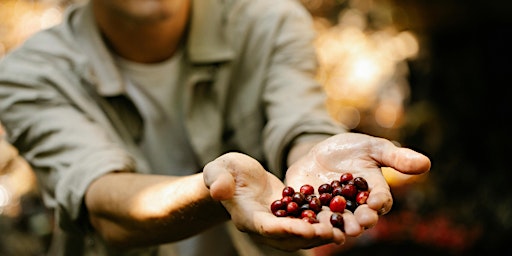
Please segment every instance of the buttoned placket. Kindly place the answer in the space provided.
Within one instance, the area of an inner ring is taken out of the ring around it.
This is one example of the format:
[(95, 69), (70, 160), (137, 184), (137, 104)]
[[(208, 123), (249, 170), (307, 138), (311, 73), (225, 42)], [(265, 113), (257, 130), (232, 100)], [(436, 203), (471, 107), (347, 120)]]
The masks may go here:
[(221, 99), (220, 91), (215, 88), (218, 83), (217, 75), (218, 71), (218, 65), (201, 65), (203, 66), (193, 67), (189, 76), (186, 82), (184, 93), (184, 108), (186, 127), (192, 145), (202, 165), (216, 158), (222, 151), (222, 142), (223, 116), (219, 99)]

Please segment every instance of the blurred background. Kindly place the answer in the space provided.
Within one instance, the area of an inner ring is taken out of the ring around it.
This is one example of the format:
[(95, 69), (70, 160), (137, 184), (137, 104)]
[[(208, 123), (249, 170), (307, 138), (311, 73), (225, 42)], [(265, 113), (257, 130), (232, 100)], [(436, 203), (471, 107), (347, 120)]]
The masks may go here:
[[(512, 240), (512, 169), (509, 165), (512, 141), (512, 106), (510, 102), (512, 43), (512, 1), (496, 0), (300, 0), (314, 16), (318, 35), (316, 42), (321, 66), (318, 76), (329, 96), (328, 107), (334, 118), (346, 124), (354, 131), (385, 137), (399, 144), (424, 153), (430, 157), (433, 165), (430, 173), (417, 177), (403, 176), (388, 168), (382, 169), (392, 189), (395, 202), (392, 211), (380, 218), (378, 224), (356, 240), (349, 240), (345, 246), (328, 245), (316, 249), (317, 255), (390, 255), (400, 253), (415, 255), (471, 255), (486, 253), (512, 254), (509, 244)], [(33, 173), (20, 170), (0, 175), (0, 256), (43, 255), (51, 237), (52, 216), (42, 205)], [(33, 33), (58, 23), (66, 6), (84, 0), (0, 0), (0, 59)]]

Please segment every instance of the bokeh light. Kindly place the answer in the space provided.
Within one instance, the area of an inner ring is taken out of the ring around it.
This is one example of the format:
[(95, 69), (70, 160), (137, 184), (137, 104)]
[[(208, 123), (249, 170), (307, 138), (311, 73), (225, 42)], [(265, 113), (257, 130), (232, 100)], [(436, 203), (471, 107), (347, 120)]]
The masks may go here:
[(6, 52), (22, 43), (27, 37), (40, 30), (47, 28), (56, 24), (62, 19), (62, 7), (58, 6), (59, 1), (39, 1), (17, 0), (3, 0), (0, 4), (0, 57), (2, 57)]

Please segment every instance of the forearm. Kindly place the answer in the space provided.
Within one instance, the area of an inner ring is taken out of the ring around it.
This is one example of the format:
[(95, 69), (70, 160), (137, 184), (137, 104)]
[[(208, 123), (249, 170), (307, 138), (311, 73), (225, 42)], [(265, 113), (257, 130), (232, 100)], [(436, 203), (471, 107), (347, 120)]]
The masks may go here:
[(287, 166), (289, 167), (290, 166), (300, 158), (306, 154), (318, 143), (329, 137), (330, 137), (330, 135), (320, 134), (311, 134), (309, 135), (304, 135), (298, 138), (291, 146), (287, 156)]
[(93, 227), (111, 244), (123, 247), (132, 246), (143, 246), (176, 241), (189, 237), (228, 219), (228, 215), (219, 202), (213, 200), (204, 184), (202, 173), (189, 176), (180, 177), (149, 175), (130, 173), (112, 173), (104, 176), (93, 182), (87, 191), (85, 201), (89, 214), (89, 218)]

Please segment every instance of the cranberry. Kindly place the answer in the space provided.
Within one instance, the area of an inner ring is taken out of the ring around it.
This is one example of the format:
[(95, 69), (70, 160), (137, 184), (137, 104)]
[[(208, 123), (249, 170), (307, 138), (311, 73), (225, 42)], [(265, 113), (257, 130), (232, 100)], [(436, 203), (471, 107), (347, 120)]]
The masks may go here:
[(320, 212), (322, 209), (322, 204), (319, 198), (315, 197), (309, 202), (309, 208), (314, 211), (316, 212)]
[(330, 222), (332, 226), (341, 229), (344, 233), (344, 220), (342, 214), (338, 212), (334, 212), (331, 216), (330, 218)]
[(331, 224), (335, 227), (339, 228), (344, 232), (344, 224), (342, 214), (345, 209), (354, 212), (359, 205), (366, 203), (369, 195), (369, 186), (365, 179), (361, 177), (354, 178), (350, 172), (341, 173), (339, 180), (334, 180), (329, 183), (322, 184), (318, 188), (318, 194), (315, 194), (315, 190), (311, 185), (307, 184), (300, 187), (299, 191), (295, 191), (292, 187), (286, 186), (282, 191), (282, 199), (273, 201), (270, 207), (271, 212), (276, 216), (281, 217), (289, 217), (300, 218), (310, 223), (319, 223), (316, 215), (321, 211), (323, 206), (328, 206), (333, 213), (331, 216)]
[(355, 201), (351, 200), (346, 200), (346, 209), (352, 212), (356, 211), (355, 210), (358, 206), (358, 205)]
[(303, 220), (308, 222), (312, 224), (314, 223), (318, 223), (320, 221), (318, 221), (316, 213), (312, 210), (308, 209), (307, 210), (303, 210), (300, 215), (300, 218)]
[(301, 212), (301, 218), (308, 217), (315, 218), (317, 217), (315, 212), (313, 210), (307, 209), (309, 210), (305, 210)]
[(338, 195), (342, 195), (343, 186), (336, 186), (338, 187), (334, 187), (332, 191), (332, 195), (334, 196)]
[(282, 200), (274, 200), (276, 201), (272, 202), (271, 206), (271, 210), (272, 212), (276, 212), (276, 211), (281, 209), (285, 209), (286, 204), (284, 204)]
[(331, 185), (326, 183), (327, 184), (323, 184), (318, 187), (318, 193), (320, 194), (327, 193), (331, 193), (332, 191), (332, 187)]
[(341, 184), (339, 180), (333, 180), (330, 185), (333, 189), (337, 187), (341, 186)]
[(295, 202), (299, 205), (301, 205), (305, 203), (306, 202), (306, 198), (305, 198), (304, 194), (303, 194), (299, 192), (295, 192), (292, 196), (294, 202)]
[(308, 195), (305, 197), (306, 202), (308, 202), (308, 203), (312, 200), (314, 199), (312, 198), (318, 197), (316, 195), (312, 194)]
[(319, 223), (319, 220), (317, 218), (309, 217), (304, 217), (301, 219), (311, 224), (318, 223)]
[(286, 210), (288, 214), (288, 215), (292, 216), (296, 216), (300, 213), (300, 209), (299, 205), (295, 202), (291, 202), (287, 204)]
[(300, 210), (302, 211), (310, 209), (310, 207), (309, 203), (305, 203), (307, 204), (303, 204), (300, 206)]
[(355, 199), (358, 204), (365, 204), (369, 195), (369, 192), (367, 191), (362, 191), (357, 194)]
[(280, 209), (278, 210), (274, 212), (273, 212), (275, 216), (280, 217), (284, 217), (288, 216), (288, 215), (287, 211), (283, 209)]
[(338, 212), (342, 213), (345, 210), (346, 206), (346, 200), (343, 196), (337, 195), (332, 198), (330, 203), (329, 206), (330, 210), (334, 212)]
[(299, 191), (303, 194), (307, 196), (308, 195), (314, 194), (315, 190), (314, 192), (314, 187), (310, 185), (306, 184), (302, 186), (301, 186)]
[(355, 198), (356, 194), (358, 191), (356, 186), (352, 184), (346, 184), (341, 188), (340, 195), (344, 196), (346, 198), (351, 198), (349, 199)]
[(340, 177), (340, 181), (342, 184), (346, 184), (349, 181), (353, 179), (353, 174), (348, 172), (344, 173), (342, 173)]
[(362, 177), (357, 177), (355, 178), (354, 179), (354, 183), (359, 190), (361, 190), (365, 191), (369, 189), (367, 181)]
[(319, 200), (320, 200), (322, 205), (328, 206), (333, 196), (331, 193), (324, 193), (319, 196)]
[(286, 205), (291, 202), (293, 201), (293, 200), (292, 196), (285, 196), (280, 200)]
[(292, 196), (295, 192), (295, 191), (292, 187), (288, 186), (286, 187), (282, 190), (282, 195), (283, 197), (288, 196)]

